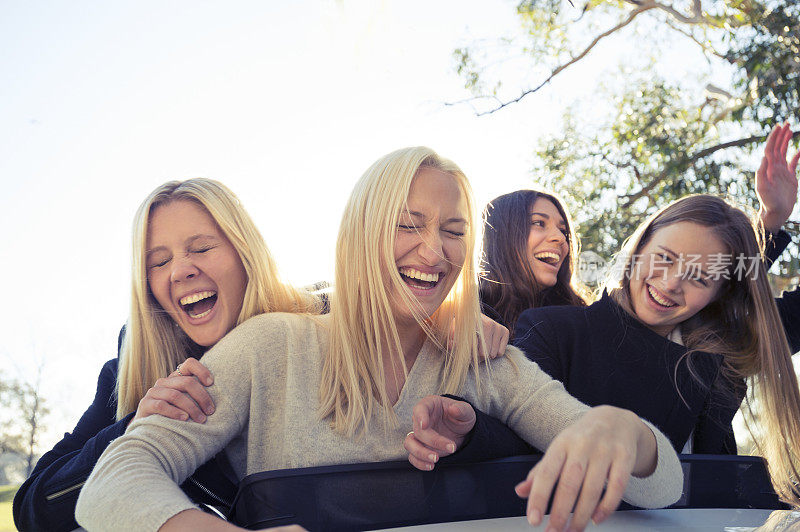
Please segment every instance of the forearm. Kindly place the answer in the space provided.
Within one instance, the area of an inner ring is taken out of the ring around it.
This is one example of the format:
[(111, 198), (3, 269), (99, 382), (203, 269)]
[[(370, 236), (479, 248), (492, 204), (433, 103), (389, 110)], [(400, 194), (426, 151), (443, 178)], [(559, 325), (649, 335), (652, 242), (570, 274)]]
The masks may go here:
[(79, 524), (89, 530), (109, 530), (116, 529), (156, 531), (171, 517), (185, 510), (196, 507), (178, 486), (211, 451), (164, 427), (171, 419), (151, 419), (148, 425), (137, 424), (123, 437), (114, 442), (103, 455), (84, 486), (77, 502), (75, 517)]
[(243, 530), (232, 524), (222, 520), (212, 515), (196, 509), (191, 509), (180, 512), (169, 519), (159, 528), (159, 532), (183, 532), (187, 530), (200, 530), (210, 532), (224, 532), (238, 530)]

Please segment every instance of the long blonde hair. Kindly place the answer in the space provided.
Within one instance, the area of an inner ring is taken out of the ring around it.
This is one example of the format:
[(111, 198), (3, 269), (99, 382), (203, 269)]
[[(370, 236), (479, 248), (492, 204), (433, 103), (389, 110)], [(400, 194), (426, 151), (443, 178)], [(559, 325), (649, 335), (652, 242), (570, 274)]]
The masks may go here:
[[(680, 325), (683, 340), (690, 352), (720, 353), (724, 356), (723, 369), (731, 388), (735, 389), (737, 380), (746, 379), (751, 384), (746, 403), (748, 411), (752, 397), (762, 405), (763, 436), (752, 436), (767, 461), (775, 490), (784, 502), (797, 506), (800, 502), (799, 473), (800, 455), (800, 394), (783, 325), (770, 289), (763, 260), (763, 229), (740, 209), (715, 196), (693, 195), (677, 200), (656, 213), (640, 226), (623, 247), (621, 277), (607, 284), (610, 296), (632, 316), (636, 316), (631, 304), (630, 279), (636, 256), (659, 229), (680, 222), (691, 222), (707, 228), (723, 243), (731, 257), (730, 277), (720, 288), (716, 299)], [(739, 257), (752, 260), (755, 270), (742, 276), (733, 270)]]
[(188, 357), (187, 351), (191, 344), (189, 338), (158, 304), (149, 288), (146, 265), (146, 242), (150, 216), (155, 208), (180, 200), (195, 202), (207, 211), (236, 250), (243, 265), (248, 279), (236, 326), (255, 315), (268, 312), (317, 312), (318, 301), (310, 295), (280, 281), (276, 265), (260, 233), (238, 199), (227, 187), (216, 181), (204, 178), (195, 178), (183, 181), (170, 181), (158, 187), (146, 197), (138, 209), (133, 222), (131, 310), (123, 344), (117, 381), (117, 418), (119, 419), (136, 410), (138, 403), (157, 379), (166, 376)]
[[(406, 305), (431, 341), (445, 353), (445, 378), (440, 393), (456, 393), (464, 383), (470, 363), (477, 364), (480, 314), (477, 292), (477, 270), (475, 262), (475, 212), (471, 186), (462, 171), (452, 162), (442, 158), (429, 148), (413, 147), (392, 152), (375, 162), (361, 177), (350, 196), (341, 224), (336, 247), (335, 288), (331, 301), (330, 347), (324, 362), (320, 391), (321, 417), (331, 416), (332, 429), (349, 436), (366, 427), (378, 400), (394, 422), (385, 383), (384, 354), (408, 374), (390, 301), (390, 293), (400, 295), (402, 305)], [(407, 210), (407, 200), (413, 179), (422, 168), (431, 168), (450, 174), (456, 181), (467, 206), (465, 235), (466, 259), (452, 290), (433, 316), (424, 315), (420, 305), (406, 290), (395, 263), (394, 250), (397, 229), (401, 213)], [(445, 338), (453, 322), (455, 326), (454, 342), (447, 348)]]

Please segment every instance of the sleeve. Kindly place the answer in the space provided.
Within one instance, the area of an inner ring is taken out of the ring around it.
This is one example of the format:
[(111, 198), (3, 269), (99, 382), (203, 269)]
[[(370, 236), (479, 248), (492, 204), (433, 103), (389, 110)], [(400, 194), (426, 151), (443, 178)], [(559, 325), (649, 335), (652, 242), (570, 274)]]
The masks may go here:
[(493, 417), (483, 412), (464, 398), (446, 395), (446, 397), (466, 402), (472, 406), (476, 416), (475, 425), (460, 448), (453, 454), (440, 459), (440, 464), (459, 464), (470, 463), (513, 456), (531, 454), (537, 452), (507, 426)]
[(720, 371), (714, 381), (703, 409), (694, 428), (692, 454), (726, 454), (733, 455), (737, 454), (737, 447), (732, 424), (732, 420), (739, 408), (744, 397), (746, 386), (740, 380), (734, 388)]
[(776, 303), (784, 328), (785, 333), (792, 353), (797, 353), (800, 349), (800, 288), (796, 288), (790, 292), (784, 292), (781, 297), (775, 299)]
[(106, 362), (100, 373), (96, 394), (93, 402), (83, 415), (71, 433), (67, 433), (55, 447), (40, 458), (33, 472), (17, 491), (13, 503), (13, 514), (16, 528), (26, 531), (70, 531), (78, 527), (73, 515), (79, 491), (106, 447), (115, 439), (123, 434), (133, 414), (119, 421), (115, 421), (116, 405), (113, 395), (115, 387), (117, 359)]
[(539, 368), (556, 380), (563, 382), (569, 373), (568, 358), (560, 356), (560, 351), (556, 343), (550, 341), (558, 335), (548, 334), (543, 334), (543, 330), (551, 328), (543, 315), (542, 309), (528, 309), (521, 314), (516, 324), (512, 343), (521, 350), (529, 360), (537, 363)]
[(155, 415), (133, 422), (127, 433), (113, 442), (104, 452), (82, 490), (76, 506), (76, 521), (87, 530), (157, 530), (171, 517), (185, 510), (197, 508), (178, 486), (199, 466), (208, 461), (244, 429), (249, 409), (254, 360), (263, 363), (253, 325), (245, 323), (231, 332), (204, 356), (203, 362), (215, 376), (214, 384), (207, 388), (216, 407), (215, 412), (205, 423), (187, 423)]
[[(530, 362), (516, 349), (510, 348), (505, 357), (495, 359), (490, 372), (485, 375), (490, 384), (486, 395), (489, 399), (487, 411), (499, 419), (536, 448), (546, 449), (559, 433), (584, 415), (590, 408), (568, 394), (561, 383), (551, 378), (535, 364)], [(631, 477), (623, 497), (626, 502), (639, 507), (654, 508), (668, 506), (679, 499), (683, 486), (683, 473), (676, 453), (667, 437), (651, 424), (643, 420), (654, 433), (657, 445), (657, 466), (653, 474), (644, 478)]]
[(765, 265), (768, 270), (780, 256), (791, 241), (790, 235), (784, 230), (781, 230), (777, 233), (765, 232), (765, 250), (764, 248)]

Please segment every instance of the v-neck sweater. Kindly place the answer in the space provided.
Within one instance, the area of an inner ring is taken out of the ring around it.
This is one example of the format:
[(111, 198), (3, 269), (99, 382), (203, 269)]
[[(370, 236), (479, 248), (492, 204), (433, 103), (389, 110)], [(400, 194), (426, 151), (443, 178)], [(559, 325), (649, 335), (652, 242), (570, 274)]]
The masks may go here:
[[(412, 408), (425, 396), (441, 392), (445, 357), (429, 341), (424, 344), (392, 409), (398, 423), (393, 425), (386, 410), (377, 404), (362, 436), (346, 437), (332, 430), (329, 419), (319, 419), (319, 385), (328, 342), (329, 317), (273, 313), (253, 317), (230, 333), (204, 356), (203, 361), (216, 379), (208, 390), (217, 408), (204, 424), (181, 422), (155, 415), (133, 422), (126, 434), (109, 445), (82, 490), (76, 509), (76, 520), (88, 530), (156, 530), (171, 517), (194, 506), (177, 485), (199, 465), (224, 448), (234, 470), (240, 478), (259, 471), (327, 465), (406, 459), (403, 438), (412, 428)], [(551, 378), (511, 346), (505, 356), (479, 366), (481, 393), (476, 383), (476, 371), (472, 368), (460, 393), (484, 411), (500, 419), (531, 444), (544, 450), (556, 435), (590, 409), (568, 394), (561, 383)], [(630, 478), (624, 499), (638, 507), (659, 507), (673, 503), (682, 490), (682, 474), (677, 457), (666, 438), (654, 428), (658, 447), (658, 464), (655, 472), (647, 478)]]

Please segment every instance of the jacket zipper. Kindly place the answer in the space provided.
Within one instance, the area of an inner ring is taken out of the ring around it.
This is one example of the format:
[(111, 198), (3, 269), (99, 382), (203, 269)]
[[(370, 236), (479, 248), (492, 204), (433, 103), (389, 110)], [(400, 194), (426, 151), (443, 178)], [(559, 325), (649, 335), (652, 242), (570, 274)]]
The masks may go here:
[(85, 483), (85, 481), (70, 487), (51, 494), (46, 496), (45, 498), (47, 501), (51, 501), (73, 491), (82, 487)]
[(232, 503), (220, 497), (214, 493), (194, 478), (190, 477), (188, 480), (190, 481), (199, 488), (206, 494), (212, 498), (216, 501), (224, 505), (229, 509), (232, 507)]

